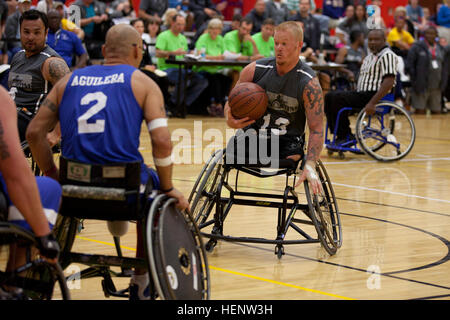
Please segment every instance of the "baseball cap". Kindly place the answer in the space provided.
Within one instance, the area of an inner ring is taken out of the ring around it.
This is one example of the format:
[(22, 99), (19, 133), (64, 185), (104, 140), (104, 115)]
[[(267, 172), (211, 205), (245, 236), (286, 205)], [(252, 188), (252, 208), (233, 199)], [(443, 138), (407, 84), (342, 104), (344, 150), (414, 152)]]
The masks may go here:
[(30, 0), (18, 0), (19, 3), (30, 2), (32, 1)]

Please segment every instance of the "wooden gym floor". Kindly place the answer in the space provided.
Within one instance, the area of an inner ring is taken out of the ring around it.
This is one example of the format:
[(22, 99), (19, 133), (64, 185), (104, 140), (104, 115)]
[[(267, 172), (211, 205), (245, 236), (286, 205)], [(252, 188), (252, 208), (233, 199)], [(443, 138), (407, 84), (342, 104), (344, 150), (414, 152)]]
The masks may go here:
[[(211, 282), (211, 299), (297, 300), (346, 299), (368, 300), (373, 299), (393, 300), (398, 299), (450, 299), (450, 115), (413, 115), (417, 132), (415, 146), (408, 156), (400, 161), (389, 163), (378, 162), (367, 156), (347, 153), (344, 160), (328, 156), (324, 149), (321, 158), (330, 176), (338, 201), (343, 229), (343, 245), (334, 256), (329, 256), (319, 244), (285, 245), (285, 254), (280, 261), (274, 253), (274, 245), (224, 242), (220, 241), (208, 258)], [(175, 152), (182, 153), (197, 164), (179, 164), (174, 169), (174, 184), (188, 197), (194, 183), (203, 165), (201, 151), (209, 148), (204, 157), (209, 155), (211, 150), (223, 147), (225, 141), (210, 142), (210, 136), (220, 131), (225, 138), (226, 126), (223, 119), (202, 117), (189, 117), (185, 119), (170, 119), (169, 123)], [(276, 209), (234, 206), (225, 224), (224, 234), (274, 238), (276, 234)], [(74, 247), (76, 252), (114, 254), (113, 242), (104, 222), (85, 221), (84, 228), (78, 235)], [(82, 281), (71, 290), (72, 299), (104, 299), (99, 277)], [(281, 190), (284, 180), (279, 177), (264, 179), (247, 177), (239, 184), (251, 191), (274, 192)], [(136, 248), (134, 225), (130, 225), (129, 233), (121, 239), (125, 255), (133, 256)], [(148, 164), (152, 164), (149, 135), (143, 126), (141, 151)], [(117, 288), (125, 288), (130, 280), (122, 277), (116, 281)], [(77, 266), (71, 266), (66, 272), (77, 270)]]

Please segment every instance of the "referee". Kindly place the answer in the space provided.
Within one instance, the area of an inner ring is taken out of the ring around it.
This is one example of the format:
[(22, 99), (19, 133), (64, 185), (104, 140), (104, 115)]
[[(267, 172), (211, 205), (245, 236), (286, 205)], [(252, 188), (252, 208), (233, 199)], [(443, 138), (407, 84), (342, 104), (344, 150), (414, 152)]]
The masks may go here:
[[(366, 112), (371, 115), (375, 113), (375, 107), (378, 101), (393, 90), (397, 73), (397, 56), (389, 47), (386, 43), (385, 32), (381, 29), (371, 29), (368, 35), (368, 45), (370, 52), (363, 61), (360, 72), (357, 85), (357, 91), (340, 91), (329, 92), (325, 97), (325, 109), (328, 125), (333, 134), (339, 110), (345, 107), (350, 107), (360, 110), (365, 108)], [(350, 124), (347, 113), (343, 112), (340, 117), (337, 131), (336, 144), (347, 141), (347, 138), (353, 138), (350, 127)]]

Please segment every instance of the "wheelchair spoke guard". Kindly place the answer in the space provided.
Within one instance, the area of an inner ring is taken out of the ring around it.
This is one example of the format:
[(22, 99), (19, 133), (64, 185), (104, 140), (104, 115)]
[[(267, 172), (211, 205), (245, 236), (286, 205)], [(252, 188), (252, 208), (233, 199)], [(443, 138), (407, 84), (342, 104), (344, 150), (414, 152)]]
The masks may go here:
[(147, 242), (148, 258), (153, 281), (157, 292), (161, 299), (174, 300), (204, 300), (209, 299), (209, 272), (205, 250), (196, 225), (189, 214), (180, 212), (175, 206), (175, 199), (169, 199), (164, 195), (159, 195), (152, 203), (147, 221)]

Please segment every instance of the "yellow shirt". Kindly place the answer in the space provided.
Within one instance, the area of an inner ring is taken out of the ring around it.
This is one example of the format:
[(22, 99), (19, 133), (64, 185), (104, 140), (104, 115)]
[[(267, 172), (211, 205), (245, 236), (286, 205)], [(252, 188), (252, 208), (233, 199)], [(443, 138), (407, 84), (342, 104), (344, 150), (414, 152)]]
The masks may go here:
[(393, 28), (389, 33), (387, 39), (388, 42), (391, 47), (395, 44), (393, 42), (402, 41), (411, 45), (415, 42), (414, 38), (408, 31), (404, 30), (403, 30), (399, 33), (397, 28)]
[(62, 29), (73, 32), (77, 27), (76, 24), (68, 20), (63, 18), (61, 21)]

